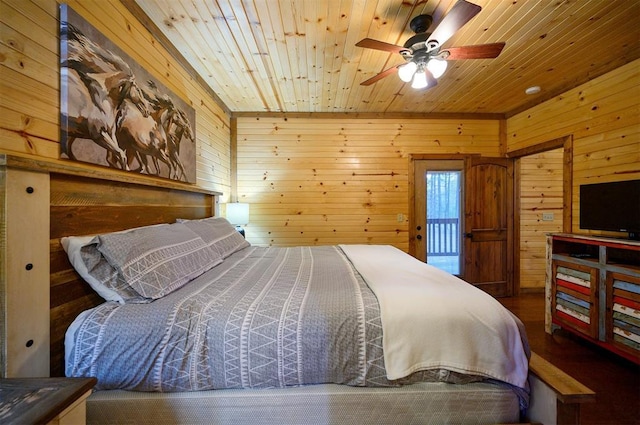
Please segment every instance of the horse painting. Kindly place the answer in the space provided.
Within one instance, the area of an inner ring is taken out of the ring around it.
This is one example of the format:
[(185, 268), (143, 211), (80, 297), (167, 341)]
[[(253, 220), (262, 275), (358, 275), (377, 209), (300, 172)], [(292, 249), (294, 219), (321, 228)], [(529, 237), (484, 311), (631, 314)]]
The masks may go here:
[(61, 157), (105, 166), (126, 171), (147, 174), (195, 184), (195, 110), (156, 81), (142, 68), (66, 5), (61, 5), (60, 25), (61, 53), (60, 71), (61, 79)]

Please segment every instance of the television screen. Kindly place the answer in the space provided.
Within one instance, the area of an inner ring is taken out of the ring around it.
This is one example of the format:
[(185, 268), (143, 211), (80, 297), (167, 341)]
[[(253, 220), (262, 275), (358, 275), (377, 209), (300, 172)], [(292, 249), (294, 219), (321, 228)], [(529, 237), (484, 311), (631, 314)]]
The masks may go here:
[(580, 229), (627, 232), (632, 237), (636, 237), (640, 231), (640, 180), (630, 180), (617, 182), (580, 185)]

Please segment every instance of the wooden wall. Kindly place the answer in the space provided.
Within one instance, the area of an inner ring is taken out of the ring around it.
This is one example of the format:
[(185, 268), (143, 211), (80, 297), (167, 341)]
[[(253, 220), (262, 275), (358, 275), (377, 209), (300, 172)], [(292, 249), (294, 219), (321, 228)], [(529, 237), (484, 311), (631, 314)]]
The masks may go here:
[[(54, 0), (1, 0), (0, 23), (2, 27), (0, 46), (0, 94), (0, 151), (56, 160), (59, 156), (59, 103), (59, 36), (58, 3)], [(119, 0), (68, 0), (67, 4), (81, 15), (178, 96), (196, 109), (197, 164), (197, 186), (222, 192), (227, 196), (230, 190), (230, 135), (229, 114), (195, 78), (154, 39), (141, 23), (128, 12)]]
[(312, 114), (308, 116), (261, 116), (237, 118), (238, 199), (251, 204), (250, 223), (247, 227), (247, 239), (256, 245), (318, 245), (342, 243), (363, 243), (390, 244), (408, 251), (408, 215), (409, 201), (408, 175), (409, 153), (500, 155), (499, 121), (495, 119), (421, 119), (408, 117), (384, 118), (353, 117), (348, 115), (332, 115)]
[[(545, 254), (547, 233), (561, 232), (563, 221), (563, 150), (562, 148), (527, 156), (520, 159), (518, 164), (520, 179), (519, 186), (520, 220), (520, 289), (543, 289), (545, 285), (545, 275), (546, 259)], [(548, 220), (543, 217), (544, 214), (553, 214), (553, 218)]]
[(640, 60), (636, 60), (615, 70), (515, 116), (507, 119), (507, 151), (514, 151), (569, 135), (573, 137), (572, 190), (572, 232), (586, 234), (602, 234), (616, 236), (626, 236), (621, 234), (602, 232), (588, 232), (579, 228), (579, 186), (583, 184), (635, 179), (640, 179)]
[[(273, 116), (243, 114), (237, 118), (238, 189), (239, 200), (251, 203), (251, 222), (247, 228), (247, 237), (253, 244), (292, 245), (344, 243), (389, 243), (407, 251), (408, 246), (407, 219), (409, 196), (407, 182), (408, 155), (412, 153), (476, 153), (486, 156), (500, 156), (499, 120), (388, 118), (372, 118), (321, 114)], [(511, 118), (506, 121), (507, 151), (511, 152), (571, 135), (574, 141), (572, 214), (578, 218), (578, 188), (581, 183), (640, 178), (640, 61), (636, 61)], [(525, 159), (521, 167), (523, 181), (520, 248), (521, 260), (521, 289), (540, 288), (544, 280), (544, 246), (540, 235), (562, 229), (562, 201), (557, 184), (540, 187), (535, 181), (560, 171), (562, 159), (558, 150)], [(541, 221), (542, 201), (545, 211), (554, 212), (554, 222), (548, 223)], [(581, 233), (578, 222), (573, 219), (573, 232)]]
[[(500, 123), (498, 119), (430, 118), (321, 114), (274, 116), (242, 114), (236, 118), (237, 130), (233, 142), (237, 144), (237, 184), (239, 200), (251, 202), (251, 222), (247, 228), (248, 239), (255, 244), (288, 245), (346, 243), (390, 243), (404, 250), (408, 248), (407, 218), (409, 198), (407, 172), (410, 153), (446, 154), (469, 153), (498, 157), (505, 149), (510, 152), (569, 135), (573, 135), (574, 145), (572, 213), (578, 217), (578, 188), (581, 183), (640, 178), (640, 61), (636, 61), (506, 120), (506, 145), (500, 146)], [(0, 5), (1, 38), (0, 43), (0, 151), (56, 160), (59, 155), (58, 3), (54, 0), (1, 0)], [(105, 34), (135, 60), (196, 109), (197, 141), (197, 186), (224, 192), (223, 201), (227, 199), (233, 186), (230, 119), (228, 113), (194, 77), (173, 58), (126, 9), (118, 0), (69, 0), (69, 5)], [(574, 219), (572, 231), (584, 234)]]

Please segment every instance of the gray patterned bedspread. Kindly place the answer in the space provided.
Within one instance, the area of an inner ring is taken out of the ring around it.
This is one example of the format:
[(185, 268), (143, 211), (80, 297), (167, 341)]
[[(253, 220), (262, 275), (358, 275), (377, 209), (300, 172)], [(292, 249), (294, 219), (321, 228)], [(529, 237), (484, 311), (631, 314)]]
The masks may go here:
[(282, 248), (249, 247), (238, 252), (182, 288), (149, 304), (120, 304), (108, 302), (81, 314), (69, 329), (66, 342), (66, 376), (94, 376), (98, 378), (97, 389), (120, 389), (169, 392), (230, 388), (268, 388), (320, 383), (337, 383), (358, 386), (388, 386), (420, 381), (472, 382), (483, 379), (441, 370), (421, 371), (399, 381), (387, 381), (384, 366), (380, 312), (376, 298), (338, 246)]

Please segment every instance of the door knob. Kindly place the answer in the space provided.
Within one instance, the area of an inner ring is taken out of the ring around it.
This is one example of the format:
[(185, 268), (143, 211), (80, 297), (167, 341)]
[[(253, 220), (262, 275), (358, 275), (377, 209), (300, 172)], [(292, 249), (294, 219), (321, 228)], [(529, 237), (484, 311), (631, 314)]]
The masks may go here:
[(467, 233), (466, 233), (463, 235), (467, 238), (471, 238), (473, 237), (473, 233), (469, 232)]

